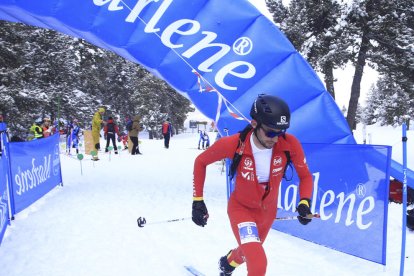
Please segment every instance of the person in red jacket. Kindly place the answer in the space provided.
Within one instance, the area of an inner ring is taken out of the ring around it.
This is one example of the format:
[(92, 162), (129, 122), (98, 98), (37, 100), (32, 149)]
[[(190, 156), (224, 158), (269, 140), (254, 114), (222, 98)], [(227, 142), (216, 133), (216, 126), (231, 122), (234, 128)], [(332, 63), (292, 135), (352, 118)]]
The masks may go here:
[[(252, 105), (250, 114), (252, 118), (251, 122), (243, 132), (247, 134), (244, 140), (240, 139), (240, 133), (234, 135), (221, 138), (195, 159), (194, 168), (192, 219), (195, 224), (204, 227), (207, 223), (209, 215), (203, 199), (203, 190), (206, 173), (206, 166), (224, 158), (231, 158), (236, 165), (235, 188), (229, 198), (227, 210), (232, 230), (238, 244), (236, 248), (231, 250), (219, 260), (220, 275), (231, 275), (234, 269), (246, 261), (248, 276), (261, 276), (266, 274), (267, 259), (262, 245), (276, 217), (279, 186), (281, 182), (288, 159), (287, 150), (290, 154), (290, 159), (295, 168), (300, 180), (299, 190), (300, 200), (297, 206), (298, 219), (301, 224), (305, 225), (311, 221), (310, 200), (313, 188), (313, 181), (312, 176), (308, 168), (301, 144), (296, 137), (286, 132), (290, 125), (290, 111), (288, 105), (281, 99), (275, 96), (260, 94)], [(240, 162), (235, 163), (236, 159)]]
[(112, 142), (115, 154), (118, 154), (118, 152), (115, 138), (115, 134), (117, 134), (119, 137), (120, 135), (118, 126), (114, 123), (114, 121), (112, 117), (109, 117), (107, 123), (104, 127), (104, 136), (107, 141), (105, 149), (105, 152), (108, 152), (108, 148), (111, 140), (112, 140)]
[(162, 127), (162, 132), (164, 139), (164, 146), (167, 150), (169, 147), (170, 136), (171, 138), (173, 135), (171, 122), (170, 124), (170, 118), (167, 118), (166, 121), (163, 122)]

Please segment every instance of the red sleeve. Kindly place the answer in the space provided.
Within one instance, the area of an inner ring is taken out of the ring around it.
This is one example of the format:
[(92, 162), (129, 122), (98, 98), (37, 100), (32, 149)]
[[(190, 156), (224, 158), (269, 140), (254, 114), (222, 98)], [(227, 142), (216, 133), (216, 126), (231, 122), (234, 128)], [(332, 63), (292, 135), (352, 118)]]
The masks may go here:
[(104, 134), (107, 134), (107, 125), (105, 125), (104, 128)]
[(119, 129), (117, 125), (115, 125), (115, 132), (116, 132), (118, 136), (120, 136), (119, 131)]
[(309, 170), (308, 166), (306, 162), (306, 158), (301, 144), (297, 138), (289, 134), (289, 142), (291, 146), (291, 159), (297, 173), (300, 181), (299, 186), (299, 192), (300, 198), (306, 198), (311, 199), (313, 190), (313, 179), (312, 175)]
[(203, 193), (204, 185), (206, 174), (206, 167), (210, 164), (225, 158), (233, 158), (235, 151), (237, 147), (239, 134), (231, 136), (222, 138), (217, 141), (210, 147), (202, 153), (196, 158), (194, 163), (193, 180), (193, 197), (203, 197)]

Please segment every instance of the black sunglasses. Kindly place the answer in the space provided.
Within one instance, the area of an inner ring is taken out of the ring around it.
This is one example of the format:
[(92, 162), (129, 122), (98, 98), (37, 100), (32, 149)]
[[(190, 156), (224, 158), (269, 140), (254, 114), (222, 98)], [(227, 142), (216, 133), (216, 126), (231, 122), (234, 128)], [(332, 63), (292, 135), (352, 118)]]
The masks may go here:
[(285, 134), (286, 130), (272, 131), (274, 130), (267, 130), (262, 127), (261, 128), (264, 132), (266, 137), (271, 138), (278, 137)]

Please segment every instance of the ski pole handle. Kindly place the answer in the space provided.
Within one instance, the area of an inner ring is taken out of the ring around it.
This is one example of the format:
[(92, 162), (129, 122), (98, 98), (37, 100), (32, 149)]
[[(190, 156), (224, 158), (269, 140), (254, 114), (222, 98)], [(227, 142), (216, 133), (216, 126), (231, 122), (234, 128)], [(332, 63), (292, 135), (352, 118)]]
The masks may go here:
[(145, 218), (143, 217), (139, 217), (137, 220), (138, 227), (143, 227), (147, 224), (149, 225), (153, 224), (157, 224), (166, 223), (182, 221), (191, 219), (191, 217), (187, 217), (171, 219), (162, 221), (158, 221), (152, 222), (147, 223)]
[[(297, 220), (297, 216), (288, 216), (286, 217), (281, 217), (275, 218), (275, 221), (292, 220)], [(303, 218), (309, 219), (318, 218), (320, 218), (320, 215), (318, 214), (310, 214)]]

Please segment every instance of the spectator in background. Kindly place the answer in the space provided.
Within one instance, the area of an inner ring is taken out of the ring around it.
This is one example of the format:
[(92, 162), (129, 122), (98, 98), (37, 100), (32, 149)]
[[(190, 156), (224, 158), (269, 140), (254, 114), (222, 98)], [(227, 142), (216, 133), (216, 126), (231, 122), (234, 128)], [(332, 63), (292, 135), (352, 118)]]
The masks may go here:
[(124, 150), (127, 150), (128, 148), (128, 134), (124, 133), (126, 132), (121, 132), (121, 134), (118, 138), (118, 140), (120, 143), (121, 141), (124, 147)]
[[(204, 131), (199, 130), (200, 135), (198, 145), (198, 149), (203, 149), (203, 150), (209, 147), (210, 146), (210, 142), (208, 134)], [(200, 146), (201, 144), (201, 148)]]
[(115, 138), (115, 134), (117, 134), (119, 138), (120, 135), (118, 126), (115, 123), (113, 119), (113, 117), (109, 117), (107, 122), (104, 128), (104, 136), (107, 142), (106, 144), (105, 151), (106, 152), (108, 152), (108, 148), (111, 140), (112, 140), (112, 142), (115, 154), (118, 154), (118, 152)]
[(98, 156), (98, 152), (100, 149), (100, 131), (102, 127), (102, 124), (106, 124), (102, 117), (105, 112), (105, 108), (101, 107), (100, 107), (96, 113), (94, 115), (92, 121), (92, 138), (94, 147), (96, 151), (96, 155), (93, 158), (94, 162), (95, 161), (99, 160)]
[(51, 119), (49, 117), (45, 117), (43, 120), (42, 129), (43, 133), (43, 137), (47, 138), (48, 137), (54, 134), (55, 129), (54, 128), (51, 124)]
[[(4, 123), (4, 120), (2, 112), (0, 112), (0, 133), (6, 133), (6, 123)], [(0, 157), (2, 154), (2, 141), (0, 136)]]
[(169, 144), (170, 138), (171, 137), (173, 136), (172, 131), (172, 126), (170, 122), (170, 118), (167, 118), (165, 122), (162, 125), (162, 132), (164, 139), (164, 145), (167, 150), (169, 148)]
[(137, 154), (141, 155), (142, 154), (139, 149), (139, 144), (138, 135), (142, 128), (140, 124), (140, 119), (141, 119), (139, 115), (135, 115), (137, 116), (134, 116), (132, 121), (133, 121), (131, 129), (129, 132), (129, 136), (132, 143), (131, 155), (135, 155)]
[(210, 142), (208, 134), (204, 131), (203, 134), (203, 149), (206, 149), (210, 146)]
[(74, 118), (73, 122), (68, 125), (67, 134), (67, 153), (70, 155), (71, 148), (75, 148), (77, 154), (79, 153), (79, 149), (78, 148), (79, 142), (80, 128), (78, 124), (78, 120)]
[(203, 137), (203, 131), (199, 130), (198, 133), (199, 131), (199, 138), (198, 145), (198, 149), (201, 149), (203, 145), (204, 140)]
[(42, 126), (42, 119), (38, 118), (40, 119), (35, 120), (35, 121), (31, 127), (30, 128), (31, 137), (28, 138), (28, 140), (34, 140), (39, 139), (44, 137), (43, 134), (43, 130), (41, 126)]

